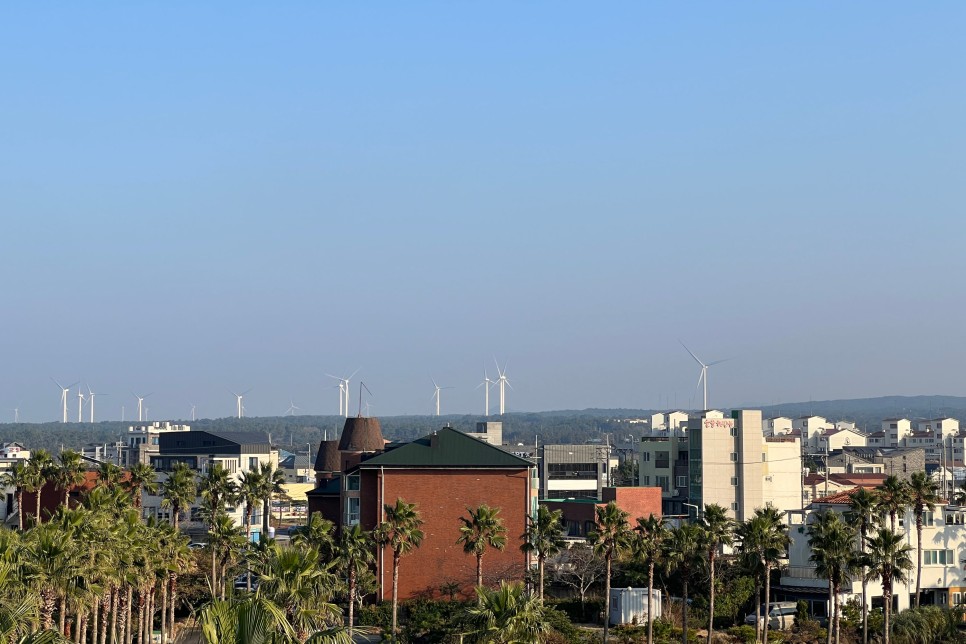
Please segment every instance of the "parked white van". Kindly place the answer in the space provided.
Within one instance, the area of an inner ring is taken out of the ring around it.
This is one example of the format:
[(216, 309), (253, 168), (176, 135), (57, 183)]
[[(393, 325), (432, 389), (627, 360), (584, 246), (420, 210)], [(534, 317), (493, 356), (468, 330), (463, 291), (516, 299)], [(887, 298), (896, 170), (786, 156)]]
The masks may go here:
[[(794, 624), (797, 611), (797, 602), (773, 602), (768, 605), (767, 612), (764, 604), (761, 605), (761, 610), (762, 626), (764, 623), (764, 618), (768, 618), (769, 629), (785, 630), (791, 628)], [(755, 613), (751, 613), (745, 617), (745, 624), (754, 626), (756, 618)]]

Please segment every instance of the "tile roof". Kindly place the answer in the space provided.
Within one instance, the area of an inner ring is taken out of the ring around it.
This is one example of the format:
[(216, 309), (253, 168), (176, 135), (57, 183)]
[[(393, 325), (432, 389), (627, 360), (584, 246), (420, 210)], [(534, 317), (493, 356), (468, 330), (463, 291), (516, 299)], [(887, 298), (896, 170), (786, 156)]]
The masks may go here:
[(362, 462), (359, 466), (363, 468), (380, 467), (476, 467), (527, 468), (532, 466), (532, 462), (514, 455), (502, 449), (449, 427), (445, 427), (434, 433), (375, 456)]

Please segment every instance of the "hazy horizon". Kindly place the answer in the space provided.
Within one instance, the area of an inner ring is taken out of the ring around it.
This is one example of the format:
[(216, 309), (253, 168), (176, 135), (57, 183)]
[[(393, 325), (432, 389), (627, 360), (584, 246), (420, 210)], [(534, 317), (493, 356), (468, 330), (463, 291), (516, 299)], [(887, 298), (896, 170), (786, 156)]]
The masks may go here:
[[(59, 382), (88, 384), (97, 393), (97, 420), (137, 417), (133, 392), (148, 393), (149, 418), (221, 417), (235, 414), (233, 391), (246, 391), (246, 416), (281, 416), (293, 401), (303, 414), (336, 414), (339, 394), (326, 374), (358, 373), (351, 383), (350, 413), (357, 413), (360, 378), (370, 388), (372, 415), (427, 415), (434, 411), (432, 379), (443, 387), (442, 414), (483, 412), (482, 369), (495, 378), (494, 357), (508, 366), (507, 410), (699, 407), (698, 367), (679, 342), (707, 361), (733, 358), (710, 369), (710, 407), (901, 395), (966, 393), (960, 247), (966, 228), (963, 170), (966, 46), (962, 38), (966, 7), (957, 3), (813, 5), (503, 3), (339, 6), (289, 2), (276, 4), (9, 6), (0, 25), (4, 94), (0, 140), (0, 270), (7, 277), (0, 351), (0, 419), (36, 422), (60, 420)], [(71, 392), (68, 418), (77, 419), (77, 390)]]

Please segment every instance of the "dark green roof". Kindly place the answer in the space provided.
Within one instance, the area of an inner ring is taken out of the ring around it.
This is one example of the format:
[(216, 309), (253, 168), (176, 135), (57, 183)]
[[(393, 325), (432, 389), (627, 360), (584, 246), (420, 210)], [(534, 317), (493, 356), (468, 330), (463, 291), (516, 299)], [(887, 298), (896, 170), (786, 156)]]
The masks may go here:
[(531, 462), (452, 428), (446, 427), (431, 434), (363, 461), (359, 466), (364, 468), (377, 467), (471, 467), (520, 468), (533, 466)]

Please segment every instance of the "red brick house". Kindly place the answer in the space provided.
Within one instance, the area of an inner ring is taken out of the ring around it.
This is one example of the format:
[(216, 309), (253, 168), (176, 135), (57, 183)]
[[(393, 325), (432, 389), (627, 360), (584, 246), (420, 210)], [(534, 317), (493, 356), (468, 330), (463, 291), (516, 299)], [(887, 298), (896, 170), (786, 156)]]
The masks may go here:
[[(309, 493), (310, 512), (317, 511), (340, 526), (360, 523), (366, 531), (375, 528), (383, 518), (383, 505), (395, 503), (397, 498), (415, 504), (423, 522), (424, 539), (421, 547), (401, 559), (399, 599), (443, 595), (442, 587), (456, 583), (464, 596), (470, 596), (475, 585), (476, 560), (458, 544), (460, 517), (468, 515), (467, 508), (474, 508), (484, 503), (499, 509), (507, 532), (507, 547), (502, 551), (488, 550), (484, 557), (484, 579), (487, 584), (497, 584), (501, 579), (521, 580), (529, 564), (528, 558), (520, 549), (528, 518), (536, 509), (537, 483), (534, 463), (448, 427), (420, 439), (397, 446), (387, 445), (384, 451), (361, 454), (357, 463), (343, 458), (344, 474), (321, 478), (319, 487)], [(382, 599), (391, 598), (391, 551), (377, 552), (376, 575), (380, 582)], [(340, 512), (332, 516), (332, 499), (338, 489)], [(334, 465), (335, 459), (331, 454), (322, 460)]]

